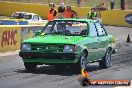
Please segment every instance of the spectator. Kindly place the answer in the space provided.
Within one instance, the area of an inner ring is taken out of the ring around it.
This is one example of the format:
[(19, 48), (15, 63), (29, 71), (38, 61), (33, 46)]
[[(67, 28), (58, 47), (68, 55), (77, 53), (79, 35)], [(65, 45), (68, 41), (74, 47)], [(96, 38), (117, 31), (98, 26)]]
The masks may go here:
[(65, 10), (64, 2), (63, 4), (62, 2), (58, 8), (58, 13), (63, 13)]
[(58, 8), (58, 18), (63, 18), (63, 13), (65, 10), (64, 2), (63, 4), (62, 2)]
[(106, 9), (105, 3), (101, 3), (103, 4), (100, 4), (96, 6), (96, 10), (100, 11), (107, 10), (109, 9), (107, 7)]
[(56, 9), (53, 8), (55, 7), (54, 3), (50, 3), (49, 7), (50, 5), (50, 9), (48, 13), (48, 21), (54, 20), (56, 17), (57, 13)]
[(81, 0), (77, 0), (78, 7), (80, 7)]
[(111, 8), (112, 9), (114, 9), (115, 1), (116, 0), (110, 0)]
[(75, 11), (71, 9), (71, 6), (67, 6), (65, 12), (64, 10), (63, 17), (66, 18), (74, 18), (76, 16), (76, 12)]
[(121, 0), (121, 10), (125, 10), (125, 0)]
[(96, 9), (95, 8), (91, 8), (91, 10), (88, 14), (87, 18), (90, 19), (95, 20), (97, 17), (97, 12), (95, 11)]

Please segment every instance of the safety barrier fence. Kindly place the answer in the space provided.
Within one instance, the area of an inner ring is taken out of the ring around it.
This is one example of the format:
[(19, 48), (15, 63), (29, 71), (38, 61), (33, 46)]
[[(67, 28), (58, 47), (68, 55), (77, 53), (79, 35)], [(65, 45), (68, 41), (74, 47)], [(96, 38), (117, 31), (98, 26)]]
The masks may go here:
[(111, 25), (120, 26), (132, 27), (132, 10), (106, 10), (108, 11), (104, 11), (101, 13), (102, 21), (103, 24)]
[[(48, 18), (47, 17), (47, 15), (49, 8), (50, 7), (46, 4), (41, 4), (31, 3), (33, 4), (29, 3), (24, 3), (10, 2), (0, 2), (0, 15), (11, 16), (11, 14), (15, 13), (16, 12), (30, 12), (38, 14), (38, 15), (44, 19)], [(79, 7), (81, 8), (75, 7), (72, 8), (77, 12), (79, 12), (79, 16), (81, 17), (85, 17), (87, 14), (87, 13), (90, 9), (91, 8), (83, 7)], [(58, 7), (59, 6), (56, 6), (56, 10)]]
[(0, 19), (0, 25), (43, 25), (47, 23), (47, 21), (45, 20), (41, 21), (37, 21), (29, 22), (25, 20), (17, 19)]
[(1, 25), (28, 25), (28, 22), (26, 21), (19, 21), (9, 20), (5, 20), (1, 19), (0, 22)]
[(24, 26), (20, 25), (22, 26), (18, 25), (3, 25), (1, 26), (0, 27), (0, 52), (4, 52), (18, 50), (20, 49), (20, 43), (24, 40), (32, 37), (36, 34), (34, 33), (37, 32), (43, 29), (44, 25), (23, 25)]

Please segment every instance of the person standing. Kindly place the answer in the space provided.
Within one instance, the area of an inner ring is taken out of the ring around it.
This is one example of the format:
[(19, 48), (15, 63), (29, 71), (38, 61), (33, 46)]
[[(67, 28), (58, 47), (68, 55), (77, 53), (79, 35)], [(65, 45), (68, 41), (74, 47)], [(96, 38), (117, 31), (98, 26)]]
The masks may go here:
[(63, 12), (65, 11), (65, 7), (63, 1), (58, 8), (58, 18), (63, 18)]
[(55, 7), (54, 3), (50, 3), (49, 7), (50, 5), (50, 9), (48, 13), (48, 21), (54, 20), (56, 18), (57, 14), (57, 13), (56, 9), (53, 8)]
[(71, 10), (71, 6), (67, 6), (65, 11), (63, 13), (63, 17), (66, 18), (74, 18), (76, 13), (75, 11)]
[(81, 0), (77, 0), (78, 7), (80, 7)]
[(91, 10), (92, 11), (88, 12), (87, 18), (89, 19), (96, 20), (97, 16), (97, 13), (95, 8), (91, 8)]
[(121, 10), (125, 10), (125, 0), (121, 0)]
[(110, 0), (111, 8), (112, 9), (114, 9), (115, 1), (116, 0)]

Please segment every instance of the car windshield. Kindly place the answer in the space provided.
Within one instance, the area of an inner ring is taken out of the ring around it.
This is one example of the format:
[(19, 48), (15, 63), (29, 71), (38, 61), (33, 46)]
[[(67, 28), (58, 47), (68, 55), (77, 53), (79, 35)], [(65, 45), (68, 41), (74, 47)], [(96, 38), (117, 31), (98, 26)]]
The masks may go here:
[(22, 19), (23, 18), (23, 14), (21, 13), (16, 13), (12, 15), (11, 18)]
[(31, 14), (21, 13), (16, 13), (12, 15), (11, 18), (22, 19), (31, 19), (32, 17), (32, 15)]
[(43, 34), (50, 35), (61, 35), (74, 36), (78, 36), (87, 35), (88, 33), (88, 31), (87, 22), (79, 21), (75, 21), (63, 20), (59, 21), (61, 20), (58, 21), (54, 20), (56, 21), (52, 21), (47, 24), (44, 28), (40, 35), (45, 35)]

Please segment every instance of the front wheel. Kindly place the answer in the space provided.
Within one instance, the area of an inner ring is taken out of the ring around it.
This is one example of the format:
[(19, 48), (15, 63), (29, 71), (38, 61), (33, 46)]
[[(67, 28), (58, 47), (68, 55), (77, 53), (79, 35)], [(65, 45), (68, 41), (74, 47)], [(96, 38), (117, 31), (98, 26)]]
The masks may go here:
[(111, 51), (109, 49), (107, 50), (105, 55), (101, 61), (99, 61), (99, 65), (100, 67), (106, 69), (104, 68), (109, 68), (111, 65)]
[(80, 71), (83, 69), (81, 68), (86, 69), (87, 62), (86, 58), (87, 56), (85, 52), (83, 51), (79, 59), (79, 61), (75, 66), (74, 64), (74, 68), (77, 68), (77, 71), (81, 72)]
[(80, 64), (80, 69), (83, 69), (81, 68), (86, 69), (87, 61), (87, 56), (85, 52), (83, 51), (80, 57), (80, 61), (79, 66)]
[(34, 63), (24, 62), (25, 69), (28, 71), (32, 71), (36, 70), (37, 64)]

